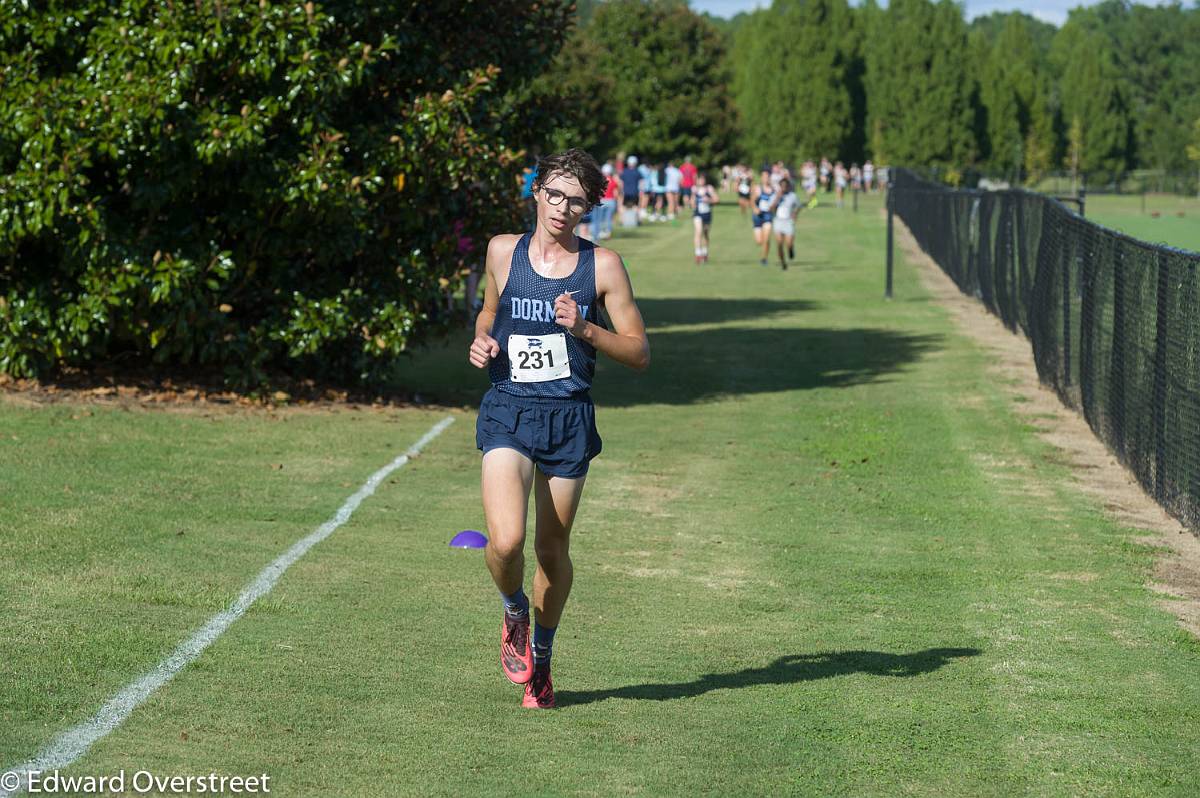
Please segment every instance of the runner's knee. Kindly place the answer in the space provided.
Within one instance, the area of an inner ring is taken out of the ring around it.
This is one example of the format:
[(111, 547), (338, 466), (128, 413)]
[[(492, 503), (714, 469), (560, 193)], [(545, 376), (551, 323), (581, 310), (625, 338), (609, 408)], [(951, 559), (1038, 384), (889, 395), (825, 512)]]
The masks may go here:
[(511, 562), (517, 560), (523, 555), (524, 543), (524, 534), (505, 535), (493, 533), (489, 545), (495, 557), (504, 562)]
[(534, 548), (538, 563), (546, 570), (551, 570), (563, 564), (570, 562), (569, 555), (569, 539), (564, 535), (540, 535), (535, 542)]

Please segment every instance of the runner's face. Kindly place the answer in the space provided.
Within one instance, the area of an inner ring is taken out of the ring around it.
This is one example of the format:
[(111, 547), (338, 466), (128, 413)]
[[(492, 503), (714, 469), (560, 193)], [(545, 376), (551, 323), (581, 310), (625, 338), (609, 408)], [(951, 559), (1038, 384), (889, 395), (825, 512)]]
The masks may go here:
[[(538, 194), (537, 202), (539, 223), (552, 234), (570, 233), (586, 211), (587, 204), (586, 193), (576, 178), (566, 174), (554, 174), (543, 185)], [(559, 203), (552, 205), (552, 200)]]

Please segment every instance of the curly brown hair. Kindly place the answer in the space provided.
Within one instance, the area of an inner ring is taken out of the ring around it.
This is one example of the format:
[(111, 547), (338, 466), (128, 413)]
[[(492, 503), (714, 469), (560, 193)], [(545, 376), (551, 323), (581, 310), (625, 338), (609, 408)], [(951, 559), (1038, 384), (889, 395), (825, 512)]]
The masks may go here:
[(584, 190), (589, 205), (595, 206), (602, 198), (607, 182), (594, 158), (584, 150), (577, 148), (572, 148), (563, 152), (539, 158), (537, 165), (537, 176), (533, 185), (534, 190), (542, 188), (547, 181), (557, 174), (564, 174), (575, 178)]

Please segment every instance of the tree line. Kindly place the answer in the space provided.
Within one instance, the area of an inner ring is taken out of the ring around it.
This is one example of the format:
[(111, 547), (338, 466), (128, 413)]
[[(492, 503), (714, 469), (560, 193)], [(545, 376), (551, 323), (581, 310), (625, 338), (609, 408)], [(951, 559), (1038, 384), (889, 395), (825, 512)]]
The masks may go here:
[(696, 14), (681, 0), (505, 0), (469, 4), (448, 0), (380, 4), (372, 0), (80, 1), (12, 4), (0, 18), (0, 373), (27, 377), (110, 364), (209, 370), (237, 387), (263, 386), (275, 373), (358, 382), (384, 379), (397, 355), (462, 324), (449, 299), (480, 260), (488, 234), (521, 228), (516, 176), (536, 153), (581, 145), (602, 158), (622, 151), (653, 160), (691, 155), (699, 166), (813, 156), (1032, 174), (1070, 163), (1089, 173), (1138, 167), (1179, 168), (1200, 151), (1200, 11), (1179, 6), (1134, 6), (1113, 0), (1074, 12), (1060, 30), (1019, 14), (992, 15), (969, 23), (951, 0), (895, 0), (852, 7), (844, 0), (777, 0), (768, 8), (724, 21)]
[(999, 176), (1033, 178), (1050, 170), (1073, 169), (1105, 179), (1135, 168), (1185, 170), (1200, 114), (1200, 10), (1175, 4), (1149, 6), (1113, 0), (1072, 11), (1061, 29), (1019, 12), (995, 13), (967, 22), (962, 7), (951, 0), (892, 0), (885, 9), (874, 0), (852, 7), (847, 0), (774, 0), (770, 7), (725, 20), (692, 13), (681, 0), (602, 0), (580, 6), (579, 25), (560, 54), (553, 80), (566, 79), (584, 101), (557, 132), (601, 152), (628, 150), (658, 156), (697, 155), (711, 163), (740, 157), (752, 161), (821, 157), (938, 167), (952, 175), (969, 169)]

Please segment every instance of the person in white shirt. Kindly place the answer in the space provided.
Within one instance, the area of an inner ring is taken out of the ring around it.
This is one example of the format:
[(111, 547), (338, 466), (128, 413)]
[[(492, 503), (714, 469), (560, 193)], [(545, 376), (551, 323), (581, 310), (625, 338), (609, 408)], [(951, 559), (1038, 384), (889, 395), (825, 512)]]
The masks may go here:
[(794, 226), (795, 218), (800, 206), (799, 200), (793, 189), (790, 179), (785, 177), (781, 180), (779, 189), (774, 200), (773, 209), (773, 229), (776, 239), (778, 253), (782, 270), (788, 270), (788, 259), (794, 259)]
[(668, 220), (674, 221), (679, 204), (680, 194), (683, 175), (681, 170), (670, 161), (665, 168), (665, 188), (667, 197), (668, 215)]

